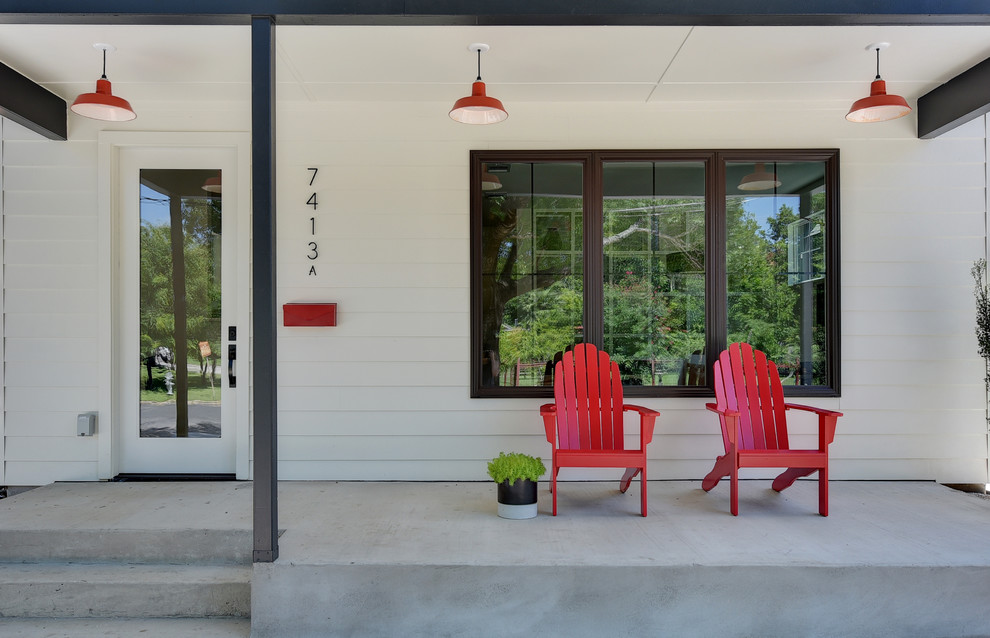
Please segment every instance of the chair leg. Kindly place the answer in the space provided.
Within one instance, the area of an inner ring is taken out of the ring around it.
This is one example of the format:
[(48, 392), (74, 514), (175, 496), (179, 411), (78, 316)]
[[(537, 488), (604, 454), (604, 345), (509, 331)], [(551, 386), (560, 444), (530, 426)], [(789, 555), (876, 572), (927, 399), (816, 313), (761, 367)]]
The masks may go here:
[(627, 468), (620, 480), (619, 487), (620, 493), (625, 493), (630, 486), (632, 479), (640, 472), (640, 468)]
[(779, 492), (789, 487), (799, 478), (810, 475), (816, 471), (816, 468), (788, 468), (776, 477), (772, 484), (772, 489)]
[(557, 515), (557, 474), (560, 468), (554, 467), (552, 471), (551, 485), (552, 499), (552, 515), (555, 516)]
[(738, 467), (734, 463), (730, 473), (730, 511), (733, 516), (738, 516)]
[(704, 491), (711, 491), (719, 482), (725, 476), (731, 474), (732, 468), (731, 455), (727, 454), (722, 456), (717, 457), (714, 467), (704, 479), (702, 483), (702, 487)]
[(821, 516), (826, 517), (828, 516), (828, 470), (827, 466), (819, 470), (819, 512)]
[(646, 467), (644, 466), (641, 471), (641, 512), (643, 517), (647, 517), (647, 480)]

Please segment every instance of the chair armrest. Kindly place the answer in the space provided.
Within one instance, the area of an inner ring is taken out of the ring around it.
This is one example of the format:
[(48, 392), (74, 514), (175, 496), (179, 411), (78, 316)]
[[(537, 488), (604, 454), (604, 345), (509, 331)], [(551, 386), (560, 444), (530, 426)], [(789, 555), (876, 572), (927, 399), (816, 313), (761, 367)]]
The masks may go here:
[(740, 412), (737, 410), (719, 408), (717, 403), (706, 403), (706, 409), (719, 415), (724, 445), (727, 455), (730, 451), (735, 449), (736, 442), (740, 439), (739, 428), (739, 422)]
[(623, 404), (623, 410), (629, 410), (638, 412), (642, 416), (651, 416), (654, 418), (658, 417), (660, 413), (654, 410), (637, 405), (629, 404)]
[(798, 404), (785, 403), (785, 409), (794, 409), (806, 411), (818, 415), (819, 419), (819, 450), (823, 452), (827, 450), (827, 448), (834, 440), (837, 418), (844, 415), (840, 412)]
[(710, 411), (715, 412), (721, 415), (728, 417), (738, 417), (740, 413), (736, 410), (724, 409), (719, 409), (716, 403), (706, 403), (706, 408)]
[(630, 404), (623, 404), (623, 411), (634, 411), (640, 414), (640, 425), (641, 447), (645, 449), (645, 446), (652, 441), (655, 425), (656, 418), (660, 416), (659, 412), (642, 406)]
[(541, 405), (540, 409), (540, 413), (543, 418), (544, 422), (546, 437), (549, 443), (556, 449), (556, 405), (551, 403)]
[(795, 409), (805, 411), (812, 412), (820, 416), (833, 416), (838, 417), (844, 415), (840, 412), (834, 411), (801, 404), (785, 403), (785, 409)]

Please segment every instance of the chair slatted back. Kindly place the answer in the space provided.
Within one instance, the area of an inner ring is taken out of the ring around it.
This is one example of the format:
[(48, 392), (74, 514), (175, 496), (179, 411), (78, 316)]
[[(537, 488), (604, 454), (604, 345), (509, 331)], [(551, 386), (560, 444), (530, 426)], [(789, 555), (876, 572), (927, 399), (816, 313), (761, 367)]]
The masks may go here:
[[(764, 352), (754, 349), (748, 343), (732, 343), (720, 356), (714, 367), (716, 399), (718, 408), (738, 411), (740, 415), (738, 449), (789, 449), (785, 411), (785, 400), (777, 368), (774, 362), (768, 360)], [(725, 418), (720, 416), (724, 445), (729, 450), (729, 433)]]
[(592, 344), (578, 344), (555, 365), (554, 392), (556, 408), (558, 448), (577, 450), (622, 450), (624, 445), (623, 434), (623, 392), (617, 363), (612, 361), (607, 353), (599, 350)]

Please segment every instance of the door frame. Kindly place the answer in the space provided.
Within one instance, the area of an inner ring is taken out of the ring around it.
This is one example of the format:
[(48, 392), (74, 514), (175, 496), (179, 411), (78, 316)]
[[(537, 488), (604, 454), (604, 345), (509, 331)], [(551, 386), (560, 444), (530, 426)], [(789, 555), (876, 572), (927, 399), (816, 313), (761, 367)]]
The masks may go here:
[(121, 464), (119, 438), (122, 428), (119, 406), (122, 392), (133, 385), (121, 377), (120, 365), (121, 345), (116, 337), (120, 332), (122, 317), (120, 278), (121, 254), (119, 184), (120, 150), (129, 147), (167, 147), (233, 149), (236, 156), (238, 210), (236, 238), (238, 282), (234, 313), (238, 334), (239, 355), (234, 371), (241, 382), (233, 400), (235, 472), (236, 478), (243, 481), (249, 478), (251, 377), (250, 372), (250, 223), (250, 134), (246, 132), (155, 132), (101, 131), (98, 138), (99, 169), (98, 174), (99, 248), (99, 375), (98, 478), (107, 480), (118, 474)]

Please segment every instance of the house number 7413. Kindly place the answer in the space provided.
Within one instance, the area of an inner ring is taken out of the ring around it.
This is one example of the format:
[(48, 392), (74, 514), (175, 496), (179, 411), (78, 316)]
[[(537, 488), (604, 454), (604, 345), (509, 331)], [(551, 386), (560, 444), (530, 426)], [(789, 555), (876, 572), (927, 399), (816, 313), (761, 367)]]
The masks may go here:
[[(308, 244), (308, 250), (306, 256), (308, 260), (315, 261), (319, 256), (318, 245), (316, 241), (310, 241)], [(312, 206), (314, 213), (318, 208), (317, 194), (314, 190), (306, 202), (306, 206)], [(318, 166), (305, 169), (310, 172), (309, 186), (313, 186), (319, 170)], [(310, 224), (310, 235), (315, 238), (316, 234), (316, 218), (315, 215), (309, 218)], [(309, 271), (309, 276), (317, 276), (315, 264), (311, 264)]]

